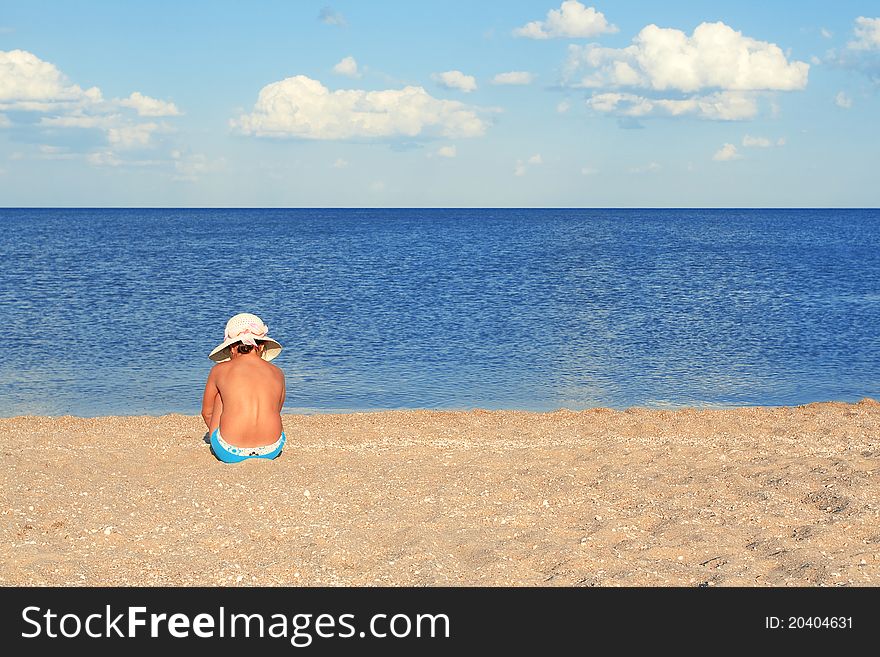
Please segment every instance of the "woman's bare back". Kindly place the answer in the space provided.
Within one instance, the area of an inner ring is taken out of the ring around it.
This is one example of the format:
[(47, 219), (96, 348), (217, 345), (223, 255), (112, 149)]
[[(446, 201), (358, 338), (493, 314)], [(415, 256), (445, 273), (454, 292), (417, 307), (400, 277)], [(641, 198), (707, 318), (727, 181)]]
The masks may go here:
[(255, 352), (216, 365), (209, 376), (209, 386), (213, 377), (219, 399), (215, 401), (215, 414), (219, 409), (219, 428), (223, 439), (232, 445), (244, 447), (263, 446), (277, 441), (283, 430), (280, 412), (283, 405), (285, 394), (284, 376), (281, 370), (263, 359)]

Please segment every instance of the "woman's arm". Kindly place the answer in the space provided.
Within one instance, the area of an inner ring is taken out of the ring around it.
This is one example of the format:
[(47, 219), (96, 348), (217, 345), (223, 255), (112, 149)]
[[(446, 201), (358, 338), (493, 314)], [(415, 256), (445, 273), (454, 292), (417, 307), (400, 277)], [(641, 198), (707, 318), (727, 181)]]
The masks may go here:
[(215, 407), (215, 403), (219, 394), (219, 390), (216, 384), (216, 365), (209, 374), (204, 391), (203, 398), (201, 415), (209, 430), (212, 428), (212, 421)]

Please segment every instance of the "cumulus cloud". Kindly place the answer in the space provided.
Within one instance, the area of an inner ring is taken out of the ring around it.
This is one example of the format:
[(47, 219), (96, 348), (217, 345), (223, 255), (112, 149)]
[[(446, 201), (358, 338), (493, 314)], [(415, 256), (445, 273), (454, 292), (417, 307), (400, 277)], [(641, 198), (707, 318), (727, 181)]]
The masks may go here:
[(595, 111), (623, 117), (638, 118), (653, 116), (684, 116), (689, 115), (704, 119), (717, 120), (743, 120), (753, 118), (758, 112), (757, 102), (753, 94), (737, 92), (719, 92), (704, 96), (697, 96), (681, 99), (653, 99), (630, 93), (608, 92), (595, 94), (586, 101), (587, 106)]
[(853, 37), (847, 44), (846, 48), (838, 50), (830, 49), (826, 54), (822, 61), (830, 65), (857, 71), (867, 76), (874, 83), (880, 86), (880, 18), (874, 18), (858, 17), (855, 21), (853, 31)]
[(437, 155), (441, 157), (448, 158), (455, 158), (457, 154), (457, 149), (455, 145), (441, 146), (437, 151)]
[[(151, 159), (141, 159), (121, 158), (118, 153), (111, 150), (101, 149), (86, 153), (73, 151), (69, 148), (45, 144), (40, 144), (37, 149), (39, 153), (33, 157), (40, 160), (75, 160), (82, 161), (94, 167), (131, 167), (160, 166), (169, 164), (167, 160)], [(25, 159), (24, 154), (18, 153), (14, 159)]]
[(45, 144), (38, 145), (38, 150), (40, 154), (37, 158), (48, 160), (67, 160), (76, 159), (78, 155), (72, 152), (67, 148)]
[(156, 117), (171, 116), (179, 116), (181, 113), (174, 103), (155, 99), (144, 95), (139, 92), (134, 92), (126, 99), (118, 100), (119, 105), (135, 109), (140, 116)]
[(836, 94), (835, 99), (835, 104), (839, 107), (844, 109), (848, 109), (852, 107), (852, 100), (845, 92), (841, 91)]
[(647, 25), (626, 48), (609, 48), (594, 44), (569, 46), (567, 60), (564, 65), (563, 82), (568, 87), (596, 89), (586, 104), (596, 111), (631, 118), (654, 116), (691, 116), (714, 120), (748, 120), (758, 114), (758, 100), (763, 92), (801, 90), (807, 85), (809, 63), (789, 60), (778, 45), (748, 37), (721, 22), (700, 24), (690, 36), (679, 30)]
[(847, 43), (847, 47), (852, 50), (880, 50), (880, 18), (871, 18), (860, 16), (855, 21), (854, 34), (854, 38)]
[(341, 169), (349, 167), (349, 162), (343, 158), (337, 158), (333, 164), (333, 168)]
[(10, 51), (0, 51), (0, 108), (30, 111), (48, 111), (97, 103), (103, 99), (99, 88), (94, 87), (84, 90), (78, 85), (70, 83), (54, 64), (42, 60), (32, 53), (20, 49)]
[(643, 166), (639, 166), (635, 167), (629, 169), (629, 173), (634, 174), (638, 174), (653, 173), (660, 170), (661, 166), (656, 162), (651, 162), (648, 164)]
[(498, 85), (529, 85), (533, 80), (535, 76), (531, 73), (523, 71), (512, 71), (510, 72), (500, 73), (494, 76), (491, 83)]
[(42, 117), (38, 123), (39, 126), (54, 128), (73, 128), (102, 130), (106, 134), (107, 142), (116, 148), (125, 149), (147, 148), (153, 145), (152, 140), (154, 133), (169, 131), (168, 126), (153, 122), (141, 123), (132, 122), (117, 114), (91, 115), (80, 113), (66, 116)]
[(7, 116), (3, 114), (0, 114), (0, 128), (6, 128), (11, 126), (11, 122)]
[(604, 15), (592, 7), (586, 7), (576, 0), (565, 0), (558, 9), (549, 10), (544, 21), (533, 21), (513, 31), (513, 35), (534, 39), (567, 38), (590, 38), (606, 33), (613, 33), (618, 31), (617, 27), (608, 23)]
[(828, 29), (824, 27), (820, 29), (820, 33), (823, 38), (828, 39), (832, 38), (833, 34)]
[(148, 146), (150, 143), (152, 133), (159, 129), (159, 125), (153, 122), (149, 123), (130, 125), (112, 128), (108, 128), (108, 140), (110, 144), (122, 149), (141, 148)]
[(541, 154), (534, 154), (527, 159), (528, 160), (517, 159), (515, 164), (514, 171), (514, 176), (523, 176), (527, 173), (528, 165), (536, 166), (544, 163)]
[(172, 180), (186, 182), (196, 182), (205, 174), (219, 171), (225, 168), (226, 162), (224, 158), (212, 159), (201, 153), (191, 153), (178, 150), (174, 150), (169, 153), (174, 164), (175, 173), (172, 177)]
[(415, 86), (380, 91), (342, 90), (331, 91), (318, 81), (301, 75), (266, 85), (260, 92), (253, 111), (230, 121), (231, 126), (243, 134), (261, 137), (294, 137), (319, 140), (409, 137), (476, 137), (484, 134), (487, 124), (479, 115), (477, 109), (459, 102), (434, 98), (421, 87)]
[(346, 25), (346, 21), (343, 15), (332, 8), (327, 6), (320, 10), (318, 17), (318, 20), (323, 23), (328, 25), (339, 26), (341, 27)]
[(556, 107), (556, 111), (561, 114), (567, 113), (571, 108), (571, 103), (568, 99), (564, 99), (558, 103)]
[(345, 57), (333, 67), (333, 71), (338, 74), (353, 78), (359, 78), (361, 75), (358, 69), (358, 65), (354, 57), (350, 56)]
[(0, 51), (0, 108), (42, 114), (36, 123), (38, 127), (56, 129), (95, 129), (103, 132), (108, 143), (116, 148), (141, 148), (151, 145), (151, 136), (158, 131), (167, 131), (169, 127), (151, 122), (139, 123), (137, 117), (176, 116), (182, 114), (173, 103), (160, 100), (135, 92), (125, 99), (105, 100), (99, 87), (83, 88), (71, 82), (54, 64), (44, 61), (32, 53), (22, 50)]
[(120, 115), (116, 114), (91, 115), (80, 112), (76, 112), (71, 114), (63, 116), (42, 117), (39, 122), (39, 125), (49, 127), (72, 128), (82, 128), (86, 129), (91, 128), (108, 129), (122, 122)]
[(785, 138), (780, 137), (775, 140), (759, 136), (752, 136), (747, 134), (743, 137), (742, 144), (743, 147), (752, 148), (768, 148), (773, 146), (780, 147), (784, 146), (786, 142)]
[(125, 163), (116, 154), (111, 151), (97, 151), (87, 154), (86, 160), (90, 165), (98, 167), (116, 167), (121, 166)]
[(449, 89), (456, 89), (468, 93), (477, 89), (476, 81), (474, 77), (465, 74), (457, 70), (453, 70), (431, 75), (433, 79), (442, 86)]
[(728, 143), (726, 143), (713, 155), (712, 159), (716, 161), (728, 161), (738, 159), (741, 157), (735, 145)]
[(789, 61), (778, 45), (747, 37), (722, 22), (700, 24), (690, 37), (680, 30), (649, 25), (642, 29), (627, 48), (605, 48), (592, 43), (585, 46), (570, 45), (565, 70), (566, 82), (571, 86), (592, 88), (605, 87), (639, 87), (660, 91), (697, 92), (704, 89), (717, 89), (733, 91), (776, 90), (798, 90), (806, 87), (809, 64), (797, 61)]

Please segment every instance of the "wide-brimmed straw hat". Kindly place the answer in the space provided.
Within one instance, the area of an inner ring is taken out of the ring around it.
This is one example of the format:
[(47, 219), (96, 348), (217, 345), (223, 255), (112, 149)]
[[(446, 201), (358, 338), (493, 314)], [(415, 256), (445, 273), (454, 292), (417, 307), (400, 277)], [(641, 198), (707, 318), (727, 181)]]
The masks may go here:
[(216, 362), (223, 362), (231, 359), (231, 346), (237, 343), (249, 344), (254, 345), (263, 344), (262, 356), (265, 360), (270, 361), (279, 355), (282, 349), (281, 344), (268, 336), (268, 328), (258, 316), (248, 313), (239, 313), (231, 318), (226, 324), (224, 341), (220, 344), (209, 354), (209, 358)]

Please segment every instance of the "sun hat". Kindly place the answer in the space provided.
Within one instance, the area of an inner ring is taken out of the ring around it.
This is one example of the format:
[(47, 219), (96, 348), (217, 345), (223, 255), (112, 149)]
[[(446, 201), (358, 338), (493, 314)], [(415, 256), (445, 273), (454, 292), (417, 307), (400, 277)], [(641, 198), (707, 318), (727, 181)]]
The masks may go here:
[(259, 342), (264, 345), (262, 356), (265, 360), (270, 361), (279, 355), (282, 349), (281, 344), (268, 336), (268, 328), (257, 315), (246, 313), (240, 313), (230, 318), (226, 325), (224, 341), (220, 344), (209, 354), (209, 358), (216, 362), (223, 362), (231, 359), (231, 346), (239, 342), (246, 344), (255, 345)]

